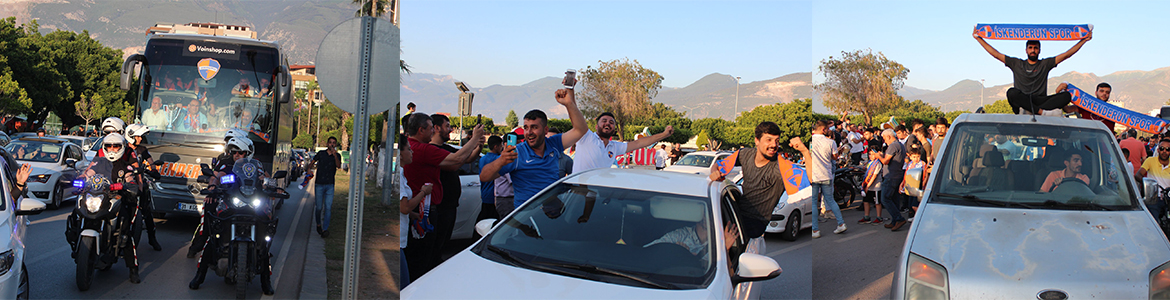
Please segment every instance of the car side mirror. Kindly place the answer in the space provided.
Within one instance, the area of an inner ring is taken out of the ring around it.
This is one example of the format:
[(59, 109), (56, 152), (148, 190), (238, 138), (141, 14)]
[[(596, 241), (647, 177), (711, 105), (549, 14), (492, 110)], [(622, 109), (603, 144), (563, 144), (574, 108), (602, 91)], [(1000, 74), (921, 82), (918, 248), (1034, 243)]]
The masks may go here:
[(65, 164), (66, 166), (76, 168), (76, 166), (77, 160), (73, 158), (66, 158), (65, 160)]
[(73, 166), (74, 169), (81, 170), (85, 168), (88, 163), (87, 161), (75, 161), (72, 166)]
[(161, 161), (154, 161), (152, 164), (152, 165), (157, 166), (161, 166), (167, 162), (163, 161), (159, 160)]
[(278, 179), (284, 178), (287, 177), (287, 171), (282, 170), (274, 173), (273, 178)]
[(206, 176), (214, 176), (214, 172), (213, 171), (208, 164), (204, 163), (202, 164), (201, 165), (201, 170), (203, 175)]
[(16, 211), (16, 215), (34, 215), (39, 214), (46, 209), (46, 205), (40, 201), (27, 198), (22, 198), (19, 209)]
[(904, 177), (904, 182), (907, 195), (920, 198), (924, 195), (922, 189), (923, 183), (922, 179), (923, 175), (923, 168), (912, 168), (914, 169), (907, 170)]
[(497, 220), (498, 219), (491, 218), (485, 219), (480, 221), (475, 224), (475, 231), (481, 236), (486, 236), (491, 230)]
[(1144, 196), (1143, 201), (1146, 204), (1152, 204), (1156, 203), (1159, 197), (1160, 187), (1156, 180), (1152, 178), (1147, 177), (1143, 179), (1143, 187), (1142, 191)]
[(739, 258), (739, 263), (737, 272), (730, 277), (733, 284), (737, 284), (745, 282), (768, 280), (777, 277), (782, 273), (782, 269), (774, 259), (762, 255), (750, 253), (742, 253)]

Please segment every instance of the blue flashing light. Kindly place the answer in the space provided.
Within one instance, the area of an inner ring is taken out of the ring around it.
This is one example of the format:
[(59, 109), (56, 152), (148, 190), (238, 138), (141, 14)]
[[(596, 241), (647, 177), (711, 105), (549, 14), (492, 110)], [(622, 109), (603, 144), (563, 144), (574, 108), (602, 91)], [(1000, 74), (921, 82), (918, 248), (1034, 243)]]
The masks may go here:
[(222, 184), (233, 184), (236, 182), (236, 178), (234, 174), (228, 174), (226, 175), (221, 177), (220, 182)]
[(85, 181), (82, 179), (77, 179), (72, 182), (72, 186), (77, 189), (83, 189)]

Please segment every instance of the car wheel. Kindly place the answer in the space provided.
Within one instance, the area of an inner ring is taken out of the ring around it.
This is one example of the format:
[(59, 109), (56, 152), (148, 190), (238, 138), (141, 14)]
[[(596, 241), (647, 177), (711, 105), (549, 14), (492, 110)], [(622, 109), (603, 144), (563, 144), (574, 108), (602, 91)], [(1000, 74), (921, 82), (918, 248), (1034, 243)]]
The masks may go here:
[(60, 185), (56, 185), (52, 191), (53, 195), (52, 194), (50, 203), (47, 208), (55, 210), (58, 209), (61, 205), (63, 201), (62, 199), (63, 195), (63, 190)]
[(788, 241), (793, 241), (797, 240), (800, 230), (801, 222), (801, 217), (800, 212), (795, 210), (791, 212), (786, 225), (785, 230), (780, 236), (781, 239)]

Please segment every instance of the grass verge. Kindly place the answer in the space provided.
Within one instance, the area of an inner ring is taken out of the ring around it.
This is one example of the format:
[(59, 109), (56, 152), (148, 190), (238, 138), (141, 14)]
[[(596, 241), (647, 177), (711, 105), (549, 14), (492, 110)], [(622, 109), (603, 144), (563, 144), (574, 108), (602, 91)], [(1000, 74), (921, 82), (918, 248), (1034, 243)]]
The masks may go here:
[[(358, 299), (398, 299), (400, 290), (398, 278), (400, 257), (399, 246), (397, 200), (388, 205), (381, 204), (382, 189), (376, 186), (374, 180), (364, 181), (365, 187), (362, 229), (361, 254), (359, 261)], [(337, 173), (334, 197), (329, 225), (330, 236), (325, 239), (325, 251), (328, 292), (328, 298), (333, 299), (341, 298), (344, 268), (345, 234), (347, 230), (347, 216), (349, 204), (350, 180), (349, 174)]]

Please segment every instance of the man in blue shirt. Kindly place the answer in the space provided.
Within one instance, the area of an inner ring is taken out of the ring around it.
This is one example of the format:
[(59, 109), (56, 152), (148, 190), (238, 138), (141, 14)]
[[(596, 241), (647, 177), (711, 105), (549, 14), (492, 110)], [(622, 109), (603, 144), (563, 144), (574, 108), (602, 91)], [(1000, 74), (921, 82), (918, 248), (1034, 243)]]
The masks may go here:
[(548, 129), (547, 116), (543, 111), (536, 109), (530, 111), (524, 115), (523, 126), (526, 142), (515, 146), (505, 146), (500, 158), (482, 168), (480, 175), (481, 182), (493, 180), (502, 174), (512, 174), (512, 178), (515, 198), (514, 203), (517, 209), (538, 192), (559, 179), (559, 157), (565, 149), (572, 146), (586, 133), (588, 126), (575, 101), (575, 95), (572, 89), (561, 89), (556, 92), (556, 100), (567, 109), (573, 128), (565, 133), (546, 138), (545, 135)]
[[(499, 219), (500, 217), (495, 207), (495, 186), (493, 181), (482, 181), (480, 187), (481, 193), (482, 207), (481, 211), (477, 217), (477, 222), (481, 220), (490, 218), (495, 219)], [(492, 136), (487, 139), (487, 144), (490, 152), (482, 156), (479, 161), (479, 165), (481, 169), (492, 162), (499, 158), (503, 149), (502, 138), (496, 136)]]

